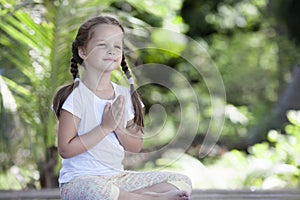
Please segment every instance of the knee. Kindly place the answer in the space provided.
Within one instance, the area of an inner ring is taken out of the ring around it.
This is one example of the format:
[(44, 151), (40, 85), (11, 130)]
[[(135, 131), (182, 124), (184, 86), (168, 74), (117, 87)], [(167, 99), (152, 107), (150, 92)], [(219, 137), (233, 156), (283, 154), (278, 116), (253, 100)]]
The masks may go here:
[(79, 177), (67, 184), (62, 193), (62, 199), (92, 199), (97, 199), (101, 196), (101, 199), (110, 199), (111, 191), (111, 184), (110, 184), (104, 179), (94, 176), (87, 176), (85, 177)]
[(88, 181), (87, 182), (89, 183), (86, 183), (86, 192), (84, 193), (88, 193), (88, 198), (83, 198), (86, 199), (100, 199), (98, 198), (107, 200), (118, 200), (120, 191), (118, 187), (104, 179), (96, 176)]
[(176, 173), (172, 173), (169, 177), (168, 183), (172, 184), (173, 185), (179, 189), (179, 190), (183, 190), (189, 193), (190, 194), (192, 190), (192, 184), (191, 179), (187, 176), (182, 174)]
[(172, 173), (169, 177), (169, 181), (179, 181), (184, 182), (189, 185), (192, 186), (192, 184), (191, 179), (187, 176), (183, 174), (177, 173)]

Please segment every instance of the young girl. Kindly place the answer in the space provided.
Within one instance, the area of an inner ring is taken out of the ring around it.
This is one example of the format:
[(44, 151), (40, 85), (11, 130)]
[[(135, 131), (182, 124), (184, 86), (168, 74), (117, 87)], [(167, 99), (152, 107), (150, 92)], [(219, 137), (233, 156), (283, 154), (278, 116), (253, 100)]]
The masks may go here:
[[(99, 16), (88, 20), (80, 27), (72, 46), (71, 72), (75, 82), (60, 89), (54, 98), (53, 108), (59, 121), (58, 134), (58, 150), (63, 159), (59, 179), (62, 199), (75, 199), (134, 200), (173, 199), (184, 200), (189, 199), (191, 188), (190, 178), (180, 174), (165, 172), (140, 172), (124, 171), (122, 163), (124, 156), (124, 151), (140, 152), (143, 142), (142, 134), (143, 122), (143, 105), (136, 91), (124, 57), (123, 46), (124, 29), (115, 18), (104, 16)], [(120, 65), (128, 80), (131, 90), (110, 81), (112, 71), (118, 69)], [(82, 66), (84, 70), (84, 77), (79, 80), (78, 65)]]

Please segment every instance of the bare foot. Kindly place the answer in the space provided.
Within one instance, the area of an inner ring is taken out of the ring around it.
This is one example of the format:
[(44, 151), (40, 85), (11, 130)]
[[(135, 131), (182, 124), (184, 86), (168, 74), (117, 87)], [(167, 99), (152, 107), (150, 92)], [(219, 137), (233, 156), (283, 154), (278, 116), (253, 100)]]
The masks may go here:
[(174, 190), (169, 191), (164, 193), (146, 192), (142, 194), (147, 195), (154, 197), (153, 199), (158, 200), (189, 200), (190, 198), (188, 193), (184, 191)]
[(170, 191), (165, 193), (166, 196), (165, 196), (167, 200), (189, 200), (190, 198), (188, 193), (184, 191), (173, 190), (175, 191)]

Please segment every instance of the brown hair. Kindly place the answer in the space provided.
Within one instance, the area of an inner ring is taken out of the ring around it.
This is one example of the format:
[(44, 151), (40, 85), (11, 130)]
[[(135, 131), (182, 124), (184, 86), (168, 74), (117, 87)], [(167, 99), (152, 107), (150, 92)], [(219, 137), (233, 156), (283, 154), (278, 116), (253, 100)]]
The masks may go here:
[[(79, 78), (78, 68), (78, 64), (83, 64), (83, 59), (79, 56), (78, 51), (78, 47), (85, 47), (90, 39), (92, 34), (92, 30), (96, 25), (103, 24), (109, 24), (119, 26), (124, 34), (124, 29), (120, 23), (115, 19), (111, 17), (107, 16), (98, 16), (88, 20), (80, 26), (77, 34), (75, 39), (72, 44), (72, 56), (71, 60), (70, 71), (73, 75), (73, 79)], [(61, 112), (62, 106), (69, 95), (70, 95), (74, 88), (78, 87), (78, 81), (69, 85), (65, 86), (58, 90), (53, 100), (53, 108), (56, 115), (59, 120)], [(131, 97), (135, 113), (134, 121), (134, 125), (136, 125), (141, 129), (144, 125), (144, 111), (141, 104), (141, 100), (139, 95), (135, 89), (134, 84), (130, 84)], [(128, 79), (131, 78), (131, 74), (127, 65), (126, 59), (123, 51), (121, 65), (123, 71)]]

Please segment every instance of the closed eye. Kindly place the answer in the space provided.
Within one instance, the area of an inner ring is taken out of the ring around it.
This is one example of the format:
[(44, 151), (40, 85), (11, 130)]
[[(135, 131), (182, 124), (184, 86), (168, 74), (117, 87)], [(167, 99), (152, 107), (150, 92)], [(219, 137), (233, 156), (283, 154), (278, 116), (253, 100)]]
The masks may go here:
[(97, 44), (97, 46), (105, 47), (107, 45), (104, 43), (101, 43)]
[(117, 45), (116, 44), (115, 48), (120, 49), (121, 49), (121, 46)]

